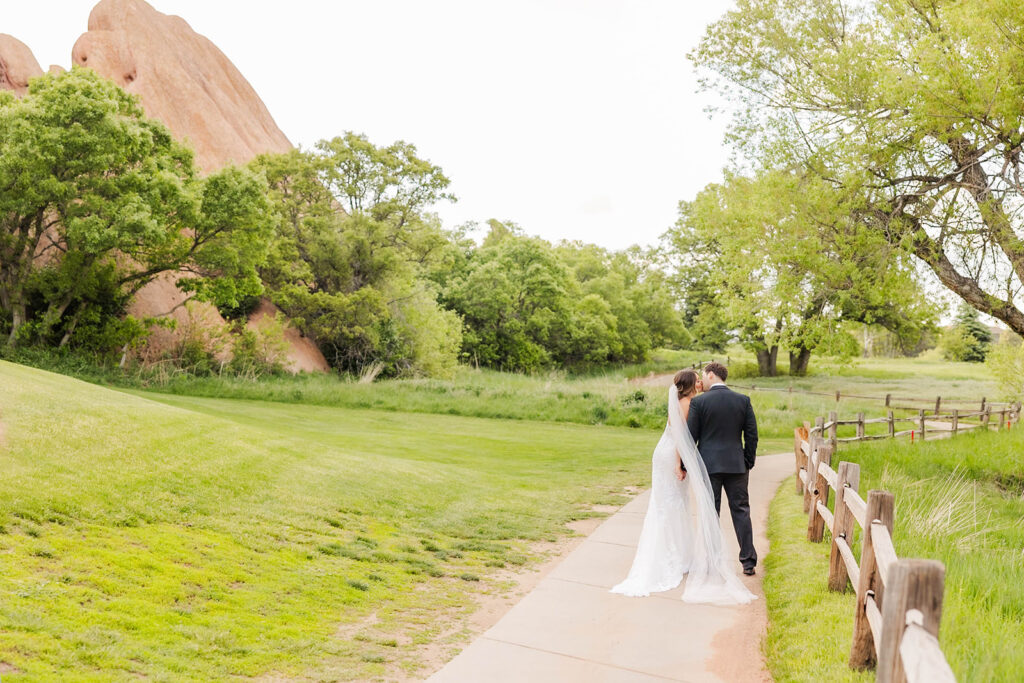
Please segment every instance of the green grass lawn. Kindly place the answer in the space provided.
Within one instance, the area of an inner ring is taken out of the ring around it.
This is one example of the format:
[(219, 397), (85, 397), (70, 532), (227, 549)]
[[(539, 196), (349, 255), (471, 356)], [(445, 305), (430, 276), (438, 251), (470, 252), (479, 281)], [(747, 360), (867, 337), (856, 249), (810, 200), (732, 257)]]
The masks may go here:
[[(1018, 681), (1024, 665), (1024, 426), (1006, 433), (973, 434), (911, 446), (907, 441), (869, 443), (839, 448), (839, 459), (861, 463), (861, 492), (880, 487), (896, 494), (894, 544), (901, 557), (938, 559), (946, 565), (945, 601), (939, 640), (959, 682)], [(849, 671), (846, 665), (852, 635), (853, 595), (827, 592), (828, 542), (813, 545), (805, 540), (807, 519), (791, 479), (784, 482), (772, 504), (769, 528), (772, 551), (766, 561), (765, 584), (770, 623), (765, 647), (771, 671), (778, 681), (843, 681), (872, 680), (873, 676)], [(860, 537), (853, 543), (859, 556)]]
[(651, 431), (550, 423), (529, 423), (401, 412), (118, 392), (21, 366), (0, 362), (0, 418), (5, 423), (7, 445), (0, 448), (0, 657), (7, 679), (50, 680), (66, 676), (170, 680), (290, 675), (335, 680), (369, 680), (398, 671), (414, 676), (424, 645), (459, 641), (476, 592), (501, 589), (491, 578), (502, 568), (532, 562), (544, 544), (564, 534), (567, 520), (592, 515), (592, 504), (624, 502), (624, 487), (648, 482)]

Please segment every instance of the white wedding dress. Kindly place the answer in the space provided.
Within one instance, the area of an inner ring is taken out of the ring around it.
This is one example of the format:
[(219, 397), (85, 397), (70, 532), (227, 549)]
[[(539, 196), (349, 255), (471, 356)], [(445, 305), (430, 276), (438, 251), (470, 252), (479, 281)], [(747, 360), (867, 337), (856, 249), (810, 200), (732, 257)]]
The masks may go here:
[[(674, 588), (687, 576), (682, 599), (687, 602), (727, 605), (748, 603), (756, 598), (744, 585), (723, 555), (723, 537), (707, 471), (682, 416), (677, 387), (671, 385), (668, 398), (668, 424), (653, 454), (651, 494), (634, 561), (626, 579), (614, 587), (611, 592), (640, 597)], [(681, 456), (688, 475), (682, 482), (676, 478), (676, 464)]]

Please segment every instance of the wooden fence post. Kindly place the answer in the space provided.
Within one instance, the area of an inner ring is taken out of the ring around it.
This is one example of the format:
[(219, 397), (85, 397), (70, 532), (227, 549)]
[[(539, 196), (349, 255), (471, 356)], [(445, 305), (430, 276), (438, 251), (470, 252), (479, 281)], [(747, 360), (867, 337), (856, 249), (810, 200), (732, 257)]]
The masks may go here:
[(981, 400), (981, 405), (980, 410), (981, 412), (985, 411), (986, 407), (986, 399), (984, 396)]
[(834, 451), (837, 446), (837, 412), (832, 410), (829, 414), (829, 420), (831, 423), (829, 430), (829, 443), (832, 447)]
[(920, 432), (920, 437), (922, 441), (925, 439), (926, 433), (925, 414), (925, 410), (921, 409), (919, 412)]
[(797, 428), (793, 431), (795, 436), (794, 443), (796, 478), (796, 493), (799, 494), (803, 491), (804, 485), (800, 478), (800, 471), (805, 468), (805, 464), (806, 456), (803, 452), (802, 446), (805, 432), (801, 428)]
[(991, 406), (987, 406), (984, 410), (984, 415), (982, 416), (982, 420), (985, 431), (989, 431), (989, 426), (991, 414)]
[(891, 398), (891, 393), (887, 393), (885, 399), (885, 407), (889, 407), (890, 406)]
[(1000, 411), (1000, 423), (998, 428), (1001, 429), (1005, 428), (1006, 416), (1006, 410), (1005, 408)]
[(895, 424), (894, 413), (891, 409), (888, 412), (888, 432), (889, 438), (894, 438), (895, 434)]
[(812, 472), (817, 456), (817, 452), (821, 447), (823, 440), (820, 435), (816, 433), (811, 438), (809, 442), (809, 453), (804, 461), (804, 465), (807, 475), (806, 481), (803, 485), (803, 510), (805, 514), (810, 510), (812, 495), (811, 493), (813, 485), (814, 477)]
[(835, 395), (835, 399), (837, 403), (839, 403), (841, 396), (840, 391), (838, 390), (836, 390)]
[(831, 531), (832, 537), (828, 582), (829, 589), (833, 591), (845, 591), (849, 582), (849, 576), (845, 562), (837, 544), (837, 539), (842, 537), (848, 545), (852, 546), (853, 533), (856, 523), (852, 513), (845, 503), (845, 494), (847, 490), (857, 491), (859, 486), (860, 469), (859, 464), (847, 462), (840, 462), (838, 466), (834, 513), (834, 523)]
[(871, 533), (871, 525), (874, 520), (879, 520), (892, 533), (893, 523), (894, 495), (889, 491), (871, 490), (867, 499), (864, 530), (854, 620), (853, 641), (848, 665), (854, 669), (867, 669), (875, 664), (877, 655), (866, 609), (866, 602), (870, 592), (877, 602), (882, 603), (883, 597), (882, 582), (878, 573)]
[(899, 647), (908, 624), (907, 615), (909, 610), (917, 610), (920, 614), (921, 626), (930, 634), (937, 637), (942, 609), (944, 581), (944, 566), (939, 561), (916, 559), (899, 560), (892, 566), (888, 576), (886, 595), (882, 609), (882, 630), (876, 675), (878, 683), (902, 683), (906, 678)]
[(858, 439), (863, 439), (865, 435), (864, 414), (863, 412), (857, 412), (857, 421), (856, 434)]
[(941, 401), (941, 395), (936, 398), (935, 411), (936, 416), (940, 413)]
[(809, 510), (807, 537), (810, 542), (822, 542), (825, 523), (825, 519), (818, 510), (817, 506), (818, 502), (827, 507), (828, 503), (830, 486), (826, 478), (818, 470), (818, 464), (823, 463), (830, 466), (833, 450), (829, 444), (819, 446), (818, 456), (814, 464), (814, 471), (808, 473), (813, 482), (813, 487)]
[(958, 433), (958, 426), (959, 420), (958, 409), (952, 409), (952, 430), (954, 436)]

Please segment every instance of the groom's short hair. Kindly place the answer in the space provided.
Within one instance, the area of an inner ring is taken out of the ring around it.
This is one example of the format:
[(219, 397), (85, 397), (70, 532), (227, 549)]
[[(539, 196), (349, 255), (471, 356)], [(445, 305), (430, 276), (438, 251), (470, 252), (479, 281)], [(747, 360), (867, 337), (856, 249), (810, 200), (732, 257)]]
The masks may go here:
[(728, 370), (726, 366), (717, 362), (711, 362), (704, 366), (704, 373), (713, 373), (723, 381), (727, 380)]

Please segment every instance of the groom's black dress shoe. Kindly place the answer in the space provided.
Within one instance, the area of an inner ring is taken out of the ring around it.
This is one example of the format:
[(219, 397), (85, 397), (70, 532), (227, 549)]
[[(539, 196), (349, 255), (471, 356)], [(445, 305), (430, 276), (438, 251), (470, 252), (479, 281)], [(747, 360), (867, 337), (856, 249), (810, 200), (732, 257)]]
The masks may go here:
[(743, 570), (744, 575), (748, 575), (748, 576), (756, 574), (755, 573), (755, 569), (752, 565), (751, 567), (745, 567)]

